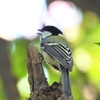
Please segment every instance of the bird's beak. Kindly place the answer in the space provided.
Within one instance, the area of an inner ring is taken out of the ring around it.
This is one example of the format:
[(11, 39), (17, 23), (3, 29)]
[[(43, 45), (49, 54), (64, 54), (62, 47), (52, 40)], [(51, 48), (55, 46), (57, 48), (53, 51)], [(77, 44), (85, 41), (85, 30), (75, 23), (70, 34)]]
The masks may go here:
[(39, 29), (37, 30), (41, 32), (43, 30)]
[(41, 29), (38, 29), (39, 32), (36, 34), (41, 35), (42, 35)]
[(42, 35), (42, 33), (37, 33), (38, 35)]

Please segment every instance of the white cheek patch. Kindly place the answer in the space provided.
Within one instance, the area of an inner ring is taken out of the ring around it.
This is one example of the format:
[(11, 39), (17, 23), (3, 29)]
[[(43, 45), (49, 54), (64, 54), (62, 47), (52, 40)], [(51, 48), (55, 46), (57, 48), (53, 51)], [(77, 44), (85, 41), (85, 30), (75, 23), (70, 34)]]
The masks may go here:
[(52, 35), (52, 33), (47, 31), (44, 31), (42, 34), (42, 38), (44, 38), (48, 36)]

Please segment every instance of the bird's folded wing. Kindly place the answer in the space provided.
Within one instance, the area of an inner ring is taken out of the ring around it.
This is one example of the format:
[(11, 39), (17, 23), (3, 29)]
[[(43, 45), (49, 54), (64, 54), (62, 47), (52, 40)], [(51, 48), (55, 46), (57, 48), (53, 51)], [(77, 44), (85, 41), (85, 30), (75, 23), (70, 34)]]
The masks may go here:
[(63, 44), (53, 43), (46, 43), (44, 49), (43, 50), (52, 57), (65, 67), (65, 68), (70, 70), (71, 72), (73, 63), (72, 58), (72, 54), (69, 48), (69, 47), (64, 46)]

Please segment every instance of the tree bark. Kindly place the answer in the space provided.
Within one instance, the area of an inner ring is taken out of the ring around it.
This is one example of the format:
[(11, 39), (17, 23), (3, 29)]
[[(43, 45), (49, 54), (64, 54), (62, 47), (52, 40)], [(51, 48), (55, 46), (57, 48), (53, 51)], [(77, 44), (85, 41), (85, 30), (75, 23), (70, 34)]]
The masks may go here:
[(42, 63), (42, 61), (41, 61), (39, 53), (36, 47), (34, 46), (31, 45), (33, 44), (29, 44), (27, 54), (27, 65), (28, 73), (29, 77), (28, 75), (28, 80), (30, 87), (30, 97), (26, 100), (73, 100), (72, 96), (69, 97), (64, 94), (63, 95), (62, 89), (62, 85), (59, 83), (55, 82), (50, 86), (49, 86), (43, 70)]

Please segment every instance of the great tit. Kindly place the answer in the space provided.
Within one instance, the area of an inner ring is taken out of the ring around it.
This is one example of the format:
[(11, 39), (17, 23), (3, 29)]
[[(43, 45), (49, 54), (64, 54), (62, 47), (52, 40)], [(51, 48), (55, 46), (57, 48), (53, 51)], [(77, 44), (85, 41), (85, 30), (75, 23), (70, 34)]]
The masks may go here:
[(45, 61), (56, 69), (60, 71), (62, 75), (62, 82), (64, 95), (65, 93), (67, 96), (71, 96), (72, 95), (71, 92), (71, 87), (69, 75), (69, 71), (72, 71), (73, 61), (72, 57), (72, 53), (69, 47), (68, 43), (64, 37), (63, 33), (58, 28), (54, 26), (44, 26), (43, 28), (38, 30), (40, 32), (38, 33), (40, 36), (40, 42), (41, 52)]

